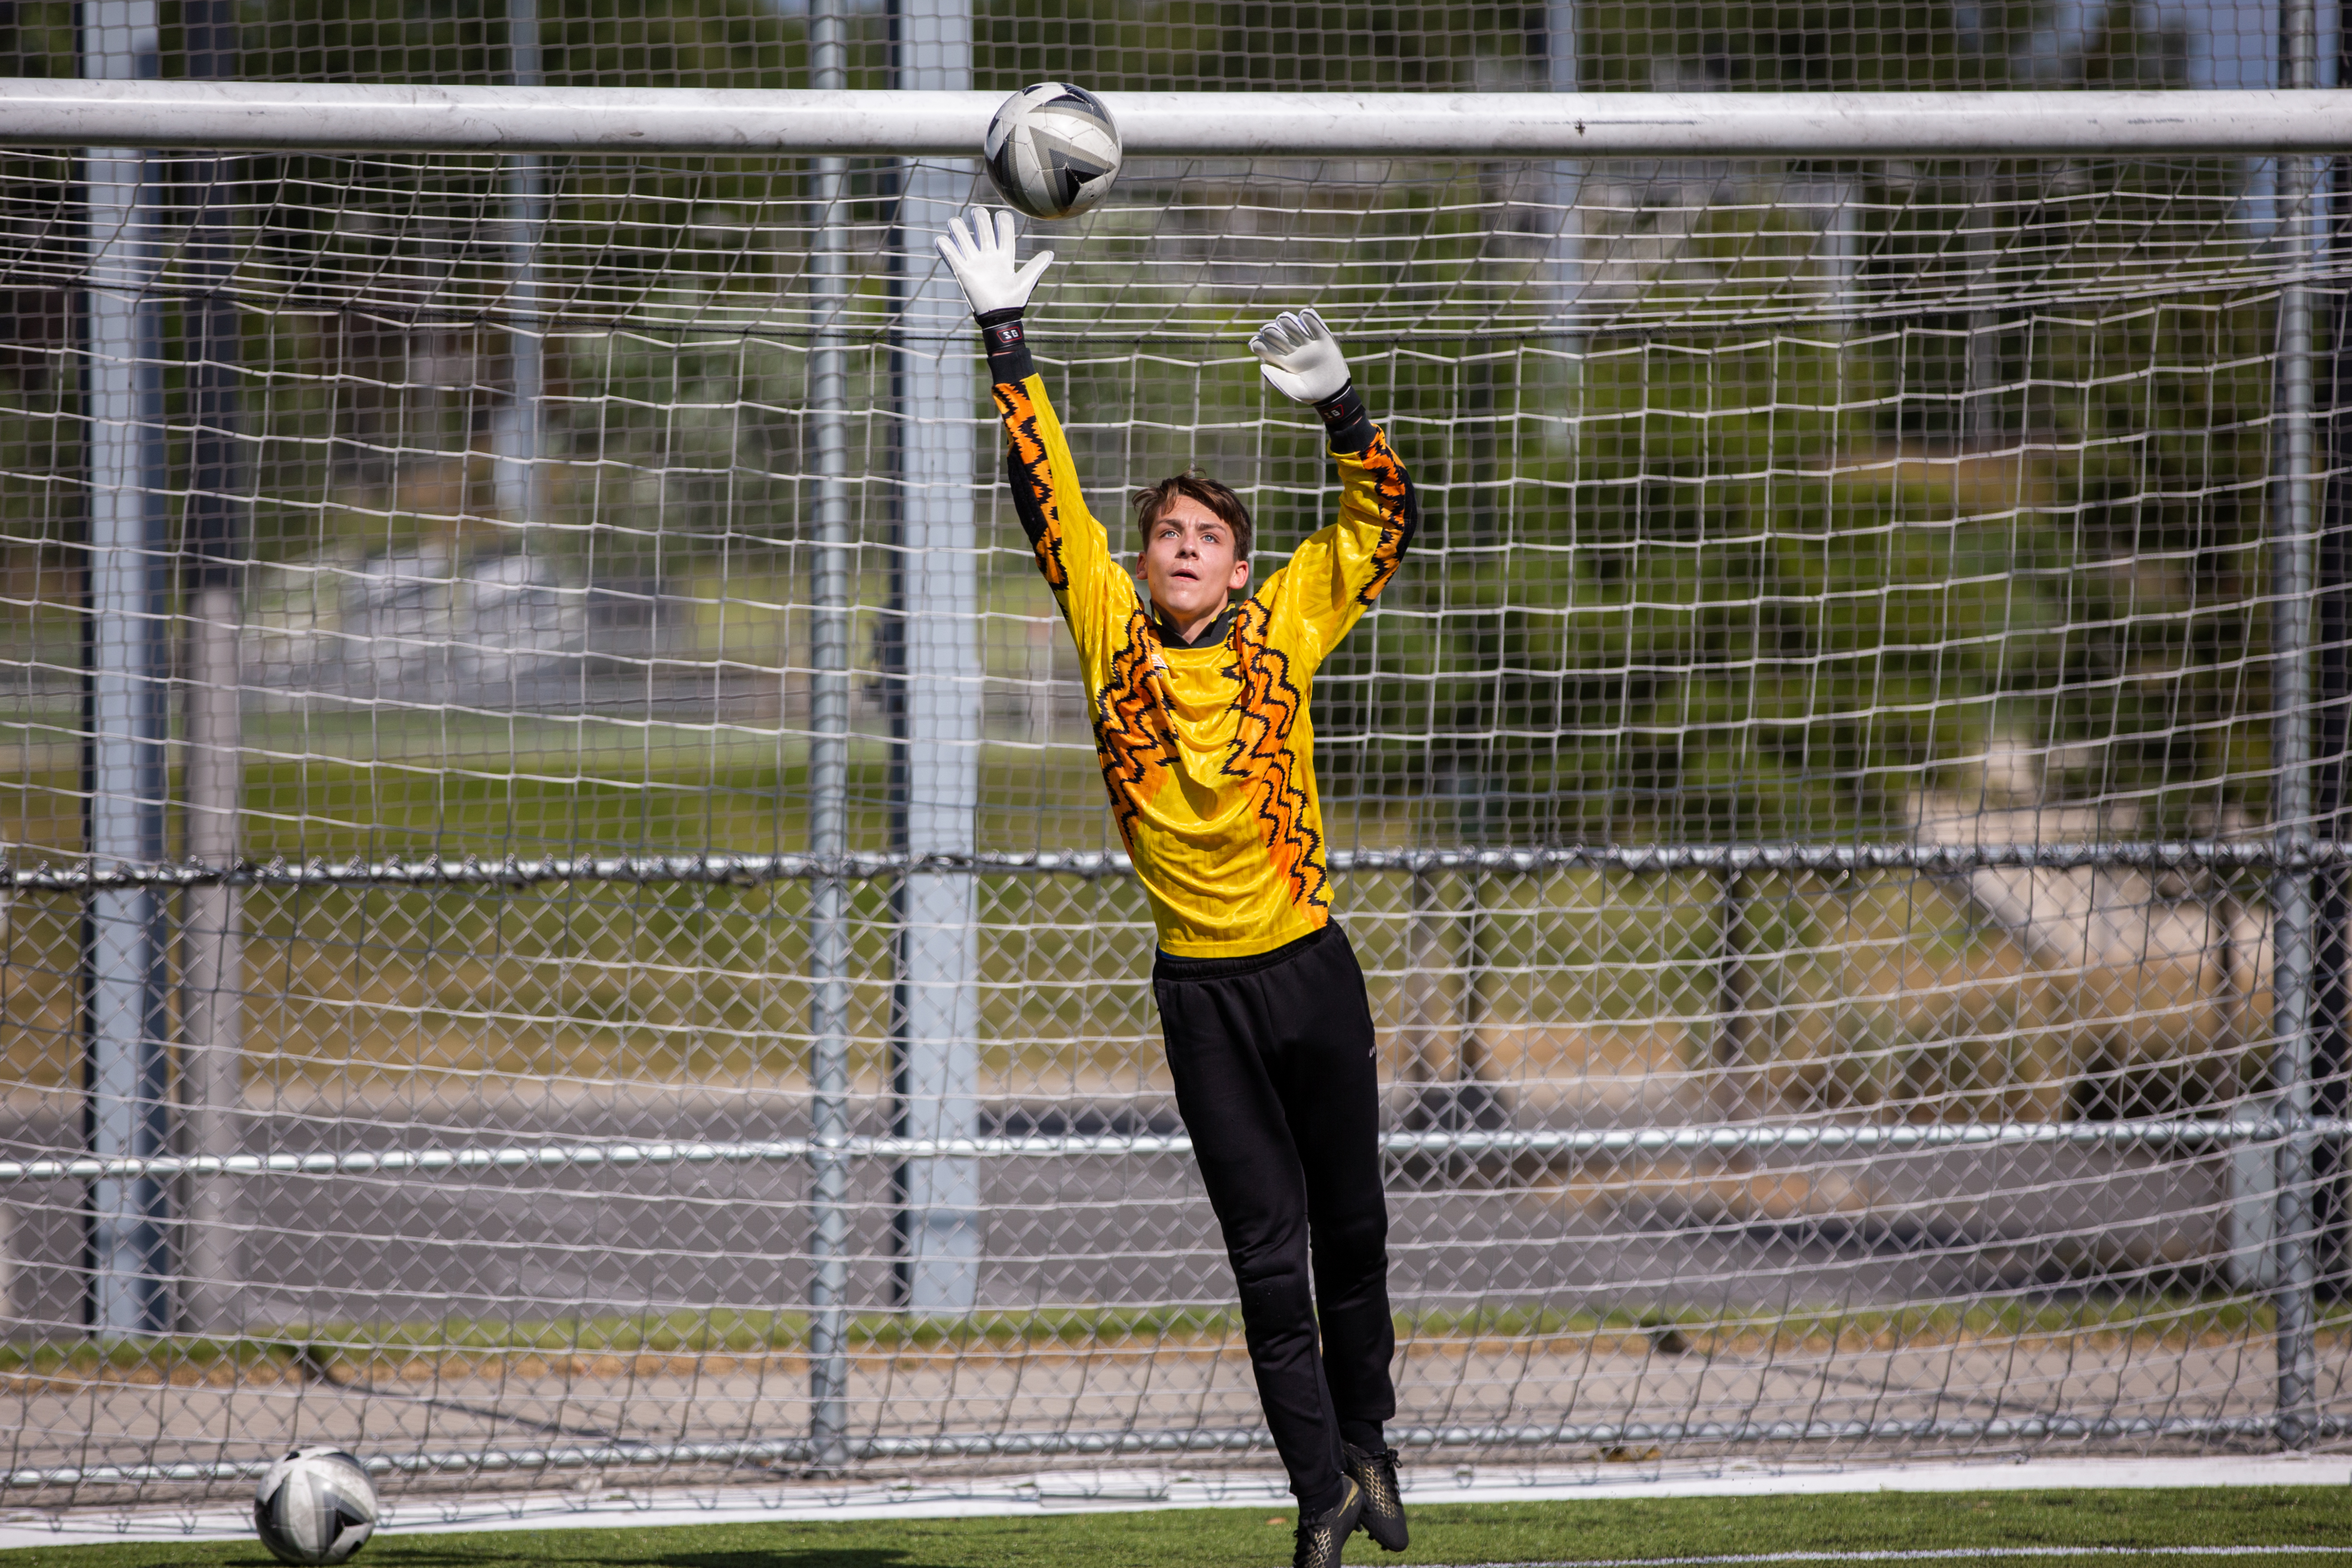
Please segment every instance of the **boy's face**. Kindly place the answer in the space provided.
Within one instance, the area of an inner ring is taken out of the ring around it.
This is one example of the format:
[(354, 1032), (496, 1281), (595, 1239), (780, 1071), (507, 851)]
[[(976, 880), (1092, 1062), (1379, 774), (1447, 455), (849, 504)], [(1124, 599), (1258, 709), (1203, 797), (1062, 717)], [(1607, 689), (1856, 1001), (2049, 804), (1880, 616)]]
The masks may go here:
[(1190, 497), (1179, 495), (1149, 528), (1137, 563), (1154, 603), (1181, 626), (1189, 627), (1221, 612), (1232, 595), (1246, 587), (1250, 561), (1235, 556), (1235, 542), (1230, 526), (1205, 505)]

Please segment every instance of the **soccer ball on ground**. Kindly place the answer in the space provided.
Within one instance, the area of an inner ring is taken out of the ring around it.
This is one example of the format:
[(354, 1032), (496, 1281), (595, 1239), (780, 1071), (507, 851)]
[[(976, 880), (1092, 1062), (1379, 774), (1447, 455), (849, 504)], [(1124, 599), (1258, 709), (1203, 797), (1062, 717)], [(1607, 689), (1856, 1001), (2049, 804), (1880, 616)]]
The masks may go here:
[(270, 1465), (257, 1487), (254, 1512), (257, 1531), (265, 1546), (283, 1563), (303, 1565), (338, 1564), (346, 1561), (372, 1537), (379, 1512), (375, 1491), (363, 1466), (349, 1453), (323, 1446), (292, 1450)]
[(985, 166), (992, 183), (1006, 203), (1034, 218), (1054, 219), (1075, 216), (1095, 206), (1109, 191), (1121, 165), (1121, 147), (1116, 126), (1102, 102), (1087, 90), (1066, 83), (1047, 82), (1026, 87), (1007, 99), (992, 119), (982, 145)]

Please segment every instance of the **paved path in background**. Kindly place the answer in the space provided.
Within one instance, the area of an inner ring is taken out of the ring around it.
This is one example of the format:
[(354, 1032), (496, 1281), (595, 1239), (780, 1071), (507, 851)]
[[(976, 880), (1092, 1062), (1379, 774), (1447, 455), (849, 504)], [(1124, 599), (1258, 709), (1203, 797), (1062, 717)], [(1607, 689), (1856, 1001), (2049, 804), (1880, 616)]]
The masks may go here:
[[(1403, 1309), (1533, 1304), (1557, 1311), (1846, 1308), (2212, 1284), (2229, 1230), (2224, 1160), (2069, 1149), (1951, 1152), (1756, 1167), (1689, 1161), (1533, 1166), (1410, 1161), (1391, 1172), (1392, 1288)], [(807, 1300), (808, 1172), (784, 1166), (250, 1180), (243, 1187), (248, 1322), (269, 1324), (458, 1318), (517, 1319), (797, 1307)], [(1221, 1245), (1189, 1156), (979, 1161), (984, 1213), (979, 1302), (1003, 1309), (1228, 1303), (1232, 1291)], [(291, 1113), (254, 1117), (247, 1146), (279, 1149), (612, 1139), (755, 1139), (804, 1134), (795, 1107), (655, 1106), (608, 1101), (569, 1105), (551, 1126), (441, 1112), (429, 1127)], [(10, 1315), (35, 1333), (69, 1332), (79, 1321), (81, 1188), (63, 1182), (15, 1185)], [(852, 1182), (852, 1301), (882, 1306), (892, 1301), (888, 1170), (868, 1164)], [(52, 1154), (79, 1143), (54, 1117), (0, 1121), (0, 1154)]]
[[(1425, 1338), (1406, 1343), (1399, 1361), (1400, 1427), (1438, 1428), (1742, 1420), (1759, 1425), (2012, 1419), (2056, 1412), (2122, 1422), (2263, 1416), (2271, 1405), (2265, 1341), (2169, 1343), (2149, 1337), (2089, 1334), (2063, 1339), (1932, 1342), (1883, 1348), (1754, 1343), (1664, 1352), (1639, 1335), (1525, 1341)], [(257, 1382), (223, 1369), (218, 1382), (161, 1386), (121, 1377), (11, 1377), (2, 1396), (11, 1468), (262, 1458), (293, 1442), (333, 1441), (362, 1453), (399, 1454), (791, 1438), (808, 1430), (808, 1364), (797, 1354), (759, 1356), (528, 1356), (470, 1365), (438, 1358), (301, 1381), (271, 1365)], [(855, 1358), (848, 1406), (852, 1438), (1256, 1430), (1260, 1424), (1246, 1358), (1239, 1343), (1170, 1339), (1074, 1351), (1050, 1345), (1003, 1345)], [(2352, 1410), (2352, 1343), (2331, 1338), (2323, 1350), (2324, 1404)], [(896, 1458), (866, 1468), (909, 1475), (961, 1463)], [(1654, 1445), (1615, 1445), (1619, 1459), (1656, 1459)], [(1783, 1453), (1867, 1449), (1847, 1445), (1772, 1445)], [(1233, 1464), (1242, 1452), (1148, 1462)], [(1079, 1463), (1027, 1457), (992, 1467)], [(1589, 1457), (1612, 1445), (1570, 1445)]]
[[(1657, 1166), (1542, 1169), (1407, 1165), (1392, 1172), (1394, 1290), (1402, 1309), (1754, 1314), (1987, 1303), (2054, 1325), (2088, 1285), (2131, 1291), (2209, 1281), (2226, 1203), (2221, 1164), (2062, 1149), (1927, 1155), (1772, 1170)], [(728, 1310), (795, 1309), (806, 1300), (806, 1172), (774, 1166), (482, 1175), (472, 1178), (269, 1178), (247, 1185), (250, 1320), (263, 1325), (680, 1315), (691, 1326)], [(1580, 1339), (1476, 1337), (1477, 1317), (1409, 1346), (1400, 1371), (1402, 1423), (1435, 1427), (1969, 1421), (2053, 1416), (2125, 1421), (2257, 1417), (2269, 1411), (2274, 1374), (2267, 1338), (2174, 1343), (2154, 1323), (2050, 1338), (1968, 1339), (1948, 1313), (1832, 1350), (1808, 1341), (1657, 1333)], [(9, 1468), (256, 1458), (299, 1438), (401, 1452), (797, 1437), (808, 1430), (808, 1368), (797, 1355), (623, 1358), (581, 1356), (368, 1365), (368, 1386), (278, 1378), (225, 1386), (19, 1377), (0, 1387)], [(856, 1362), (851, 1397), (854, 1436), (1256, 1430), (1256, 1403), (1239, 1345), (1183, 1338), (1087, 1343), (925, 1351)], [(1226, 1265), (1189, 1159), (983, 1161), (984, 1305), (1044, 1312), (1231, 1301)], [(73, 1340), (79, 1318), (77, 1190), (50, 1184), (16, 1190), (16, 1339)], [(570, 1108), (561, 1135), (611, 1138), (792, 1136), (791, 1120), (607, 1103)], [(887, 1172), (865, 1169), (854, 1191), (853, 1302), (889, 1301)], [(284, 1115), (256, 1129), (256, 1145), (300, 1149), (383, 1126)], [(509, 1141), (539, 1134), (443, 1116), (430, 1142)], [(2321, 1372), (2329, 1408), (2346, 1407), (2345, 1353), (2331, 1340)], [(20, 1123), (0, 1145), (56, 1148), (59, 1128)]]

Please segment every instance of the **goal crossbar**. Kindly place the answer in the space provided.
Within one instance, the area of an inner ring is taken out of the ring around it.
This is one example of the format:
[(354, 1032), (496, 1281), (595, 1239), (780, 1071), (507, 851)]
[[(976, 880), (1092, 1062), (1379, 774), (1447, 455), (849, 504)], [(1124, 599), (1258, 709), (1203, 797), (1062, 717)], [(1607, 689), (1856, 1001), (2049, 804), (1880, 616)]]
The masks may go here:
[[(2352, 96), (2332, 91), (1692, 94), (1104, 92), (1129, 155), (1286, 157), (1953, 157), (2331, 153), (2352, 149)], [(0, 145), (268, 150), (875, 156), (971, 155), (1002, 97), (991, 92), (585, 89), (20, 78), (0, 82)]]

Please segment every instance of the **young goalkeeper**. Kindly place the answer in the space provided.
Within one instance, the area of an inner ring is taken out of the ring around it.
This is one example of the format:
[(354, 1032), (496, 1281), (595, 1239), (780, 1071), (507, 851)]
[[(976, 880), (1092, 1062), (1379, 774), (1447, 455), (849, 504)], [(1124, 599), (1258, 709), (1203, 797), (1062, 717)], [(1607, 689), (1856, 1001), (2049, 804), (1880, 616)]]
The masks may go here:
[(1008, 476), (1016, 512), (1077, 645), (1112, 813), (1150, 902), (1159, 935), (1152, 978), (1179, 1107), (1229, 1252), (1260, 1397), (1300, 1510), (1295, 1563), (1336, 1566), (1348, 1534), (1360, 1526), (1391, 1552), (1408, 1545), (1393, 1454), (1381, 1428), (1394, 1413), (1374, 1037), (1361, 971), (1331, 913), (1307, 707), (1313, 673), (1395, 573), (1416, 527), (1416, 497), (1403, 468), (1353, 388), (1341, 350), (1312, 311), (1282, 315), (1250, 340), (1271, 385), (1321, 414), (1342, 484), (1338, 515), (1248, 598), (1252, 520), (1232, 489), (1192, 474), (1175, 476), (1134, 494), (1145, 600), (1082, 500), (1072, 457), (1024, 340), (1021, 316), (1053, 253), (1015, 267), (1013, 214), (978, 211), (937, 242), (979, 319), (1008, 441)]

